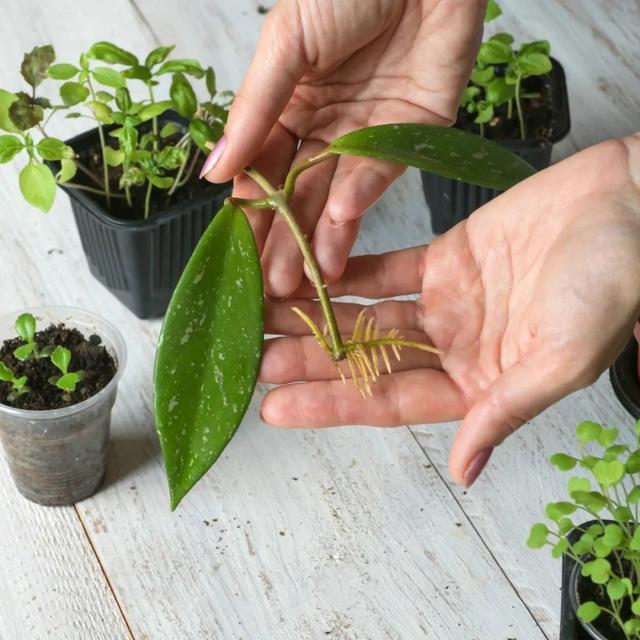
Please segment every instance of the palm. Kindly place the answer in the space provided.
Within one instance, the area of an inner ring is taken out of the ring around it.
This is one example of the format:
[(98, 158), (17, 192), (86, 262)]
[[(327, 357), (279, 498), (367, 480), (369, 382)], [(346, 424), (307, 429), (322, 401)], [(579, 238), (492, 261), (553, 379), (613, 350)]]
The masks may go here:
[[(273, 340), (265, 352), (262, 376), (265, 381), (280, 383), (308, 380), (305, 384), (280, 387), (266, 396), (262, 412), (268, 422), (293, 426), (323, 426), (354, 423), (385, 425), (464, 419), (452, 453), (451, 472), (458, 481), (475, 454), (502, 441), (514, 429), (568, 393), (592, 382), (613, 360), (630, 335), (640, 311), (637, 283), (640, 278), (640, 196), (628, 170), (629, 157), (640, 157), (640, 140), (635, 138), (594, 147), (530, 179), (478, 211), (472, 218), (438, 239), (429, 247), (420, 247), (380, 257), (354, 258), (342, 280), (333, 287), (332, 293), (380, 297), (419, 292), (423, 296), (415, 302), (387, 301), (372, 307), (382, 327), (397, 327), (410, 338), (427, 340), (443, 351), (441, 358), (408, 350), (392, 375), (382, 376), (370, 400), (363, 400), (352, 386), (342, 386), (323, 354), (308, 336)], [(302, 328), (287, 315), (284, 303), (274, 303), (267, 318), (273, 333), (297, 334)], [(341, 305), (337, 315), (346, 333), (359, 309), (356, 305)]]

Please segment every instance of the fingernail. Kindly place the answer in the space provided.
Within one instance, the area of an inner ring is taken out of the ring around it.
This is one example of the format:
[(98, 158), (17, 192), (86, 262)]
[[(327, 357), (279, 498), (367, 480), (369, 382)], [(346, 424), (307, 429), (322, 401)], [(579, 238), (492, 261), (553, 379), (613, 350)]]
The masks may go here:
[(204, 163), (201, 171), (199, 177), (201, 179), (215, 167), (222, 155), (226, 147), (227, 141), (226, 136), (223, 135), (216, 144), (207, 158)]
[(466, 489), (470, 488), (477, 479), (485, 467), (492, 453), (493, 448), (489, 447), (480, 451), (472, 460), (465, 471), (463, 477), (463, 482)]

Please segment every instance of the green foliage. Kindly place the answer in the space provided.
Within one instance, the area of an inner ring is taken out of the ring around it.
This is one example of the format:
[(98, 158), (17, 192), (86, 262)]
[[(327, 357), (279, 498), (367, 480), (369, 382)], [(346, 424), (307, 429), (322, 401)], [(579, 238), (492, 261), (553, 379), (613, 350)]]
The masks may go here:
[[(482, 136), (486, 131), (485, 125), (491, 125), (497, 115), (510, 119), (517, 116), (521, 138), (526, 139), (526, 130), (523, 113), (523, 102), (532, 98), (537, 98), (539, 94), (522, 94), (522, 81), (529, 77), (546, 75), (552, 70), (549, 41), (543, 40), (524, 43), (517, 49), (513, 48), (513, 35), (502, 32), (494, 35), (481, 44), (469, 84), (462, 97), (460, 105), (462, 109), (475, 116), (474, 121), (478, 126)], [(493, 20), (502, 14), (496, 2), (492, 0), (488, 3), (486, 21)], [(498, 108), (505, 104), (509, 105), (505, 113), (498, 114)]]
[(68, 371), (71, 359), (71, 353), (67, 348), (60, 346), (56, 346), (52, 352), (50, 357), (51, 361), (60, 371), (61, 375), (50, 378), (49, 382), (65, 392), (71, 392), (75, 391), (77, 385), (85, 376), (84, 371), (70, 372)]
[(11, 385), (11, 390), (7, 397), (8, 402), (14, 402), (18, 397), (31, 391), (31, 390), (27, 384), (28, 381), (26, 376), (16, 377), (13, 372), (4, 363), (0, 361), (0, 381)]
[[(637, 429), (635, 447), (619, 442), (619, 429), (606, 427), (591, 421), (584, 421), (576, 427), (579, 455), (554, 454), (549, 461), (562, 472), (577, 468), (587, 471), (588, 476), (572, 476), (567, 483), (568, 500), (553, 502), (546, 506), (546, 515), (553, 524), (537, 523), (532, 526), (527, 543), (532, 550), (549, 546), (553, 557), (568, 555), (581, 565), (581, 576), (599, 586), (602, 600), (582, 603), (577, 613), (585, 623), (592, 622), (601, 615), (611, 616), (627, 640), (640, 639), (640, 529), (639, 525), (640, 481), (636, 476), (640, 471), (640, 434)], [(596, 521), (588, 527), (582, 525), (576, 528), (567, 516), (580, 511)], [(576, 529), (581, 535), (572, 543), (568, 535)]]
[[(68, 188), (85, 188), (106, 196), (108, 206), (112, 197), (125, 198), (130, 207), (134, 206), (133, 190), (138, 189), (145, 202), (144, 217), (149, 214), (150, 193), (153, 188), (169, 190), (171, 194), (191, 180), (200, 154), (209, 152), (204, 143), (215, 143), (222, 135), (233, 93), (217, 92), (215, 74), (211, 67), (204, 69), (197, 60), (187, 58), (171, 59), (174, 46), (159, 47), (148, 53), (142, 64), (135, 54), (110, 42), (100, 41), (80, 55), (77, 64), (56, 61), (55, 52), (51, 44), (35, 48), (24, 57), (21, 68), (22, 76), (29, 87), (28, 91), (10, 92), (0, 88), (0, 129), (10, 135), (0, 135), (0, 164), (9, 162), (24, 152), (29, 157), (20, 175), (20, 188), (27, 202), (45, 212), (49, 210), (55, 198), (57, 184), (66, 184)], [(85, 176), (88, 170), (73, 149), (47, 135), (46, 129), (50, 118), (58, 114), (71, 119), (85, 117), (93, 120), (100, 129), (109, 125), (117, 125), (110, 138), (101, 131), (102, 173), (89, 183), (79, 184), (72, 182), (79, 168)], [(167, 99), (157, 99), (154, 90), (165, 73), (173, 76)], [(177, 111), (187, 123), (164, 123), (161, 130), (159, 119), (170, 109)], [(122, 167), (121, 193), (115, 192), (109, 176), (112, 167)], [(141, 83), (146, 87), (147, 99), (133, 100), (130, 90), (130, 83)], [(44, 79), (49, 79), (55, 88), (52, 99), (37, 94)], [(56, 169), (50, 170), (43, 161), (60, 163)], [(198, 99), (200, 92), (207, 98)]]

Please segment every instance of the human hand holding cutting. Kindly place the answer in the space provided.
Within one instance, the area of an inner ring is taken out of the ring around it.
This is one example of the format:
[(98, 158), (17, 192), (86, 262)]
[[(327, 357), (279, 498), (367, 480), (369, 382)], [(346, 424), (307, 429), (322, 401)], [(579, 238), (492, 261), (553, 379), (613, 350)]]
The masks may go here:
[[(264, 421), (284, 427), (320, 427), (347, 424), (388, 426), (463, 419), (451, 452), (450, 469), (454, 481), (470, 486), (480, 472), (493, 449), (522, 424), (570, 392), (592, 383), (624, 347), (640, 314), (640, 141), (639, 135), (594, 146), (521, 183), (487, 205), (432, 244), (383, 255), (351, 258), (343, 277), (330, 288), (331, 295), (355, 295), (373, 298), (419, 293), (417, 301), (383, 301), (370, 307), (382, 328), (398, 327), (405, 336), (432, 343), (444, 353), (440, 356), (407, 350), (391, 375), (385, 375), (375, 384), (373, 398), (363, 399), (353, 385), (342, 385), (333, 366), (288, 307), (296, 304), (321, 325), (317, 305), (310, 300), (271, 301), (267, 309), (267, 332), (288, 335), (267, 342), (261, 370), (261, 381), (281, 385), (268, 393), (262, 404)], [(347, 333), (361, 307), (353, 304), (336, 304), (337, 318)], [(312, 297), (312, 290), (304, 285), (298, 295)]]

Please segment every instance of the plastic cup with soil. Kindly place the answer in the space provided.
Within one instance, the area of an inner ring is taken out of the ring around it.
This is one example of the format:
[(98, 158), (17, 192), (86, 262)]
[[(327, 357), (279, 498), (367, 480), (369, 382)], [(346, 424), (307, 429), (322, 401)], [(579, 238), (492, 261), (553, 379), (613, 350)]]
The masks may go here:
[[(118, 382), (125, 366), (126, 348), (121, 334), (112, 324), (89, 312), (66, 307), (43, 307), (15, 312), (0, 318), (0, 361), (18, 377), (26, 376), (29, 391), (16, 397), (9, 382), (0, 382), (0, 437), (14, 482), (21, 494), (30, 500), (45, 505), (70, 505), (92, 495), (99, 487), (105, 474), (112, 408), (115, 402)], [(23, 313), (32, 313), (37, 323), (35, 342), (39, 352), (55, 346), (65, 347), (71, 352), (70, 371), (82, 371), (82, 378), (72, 392), (62, 390), (54, 384), (60, 373), (49, 357), (32, 357), (20, 362), (12, 352), (25, 342), (16, 334), (15, 321)]]

